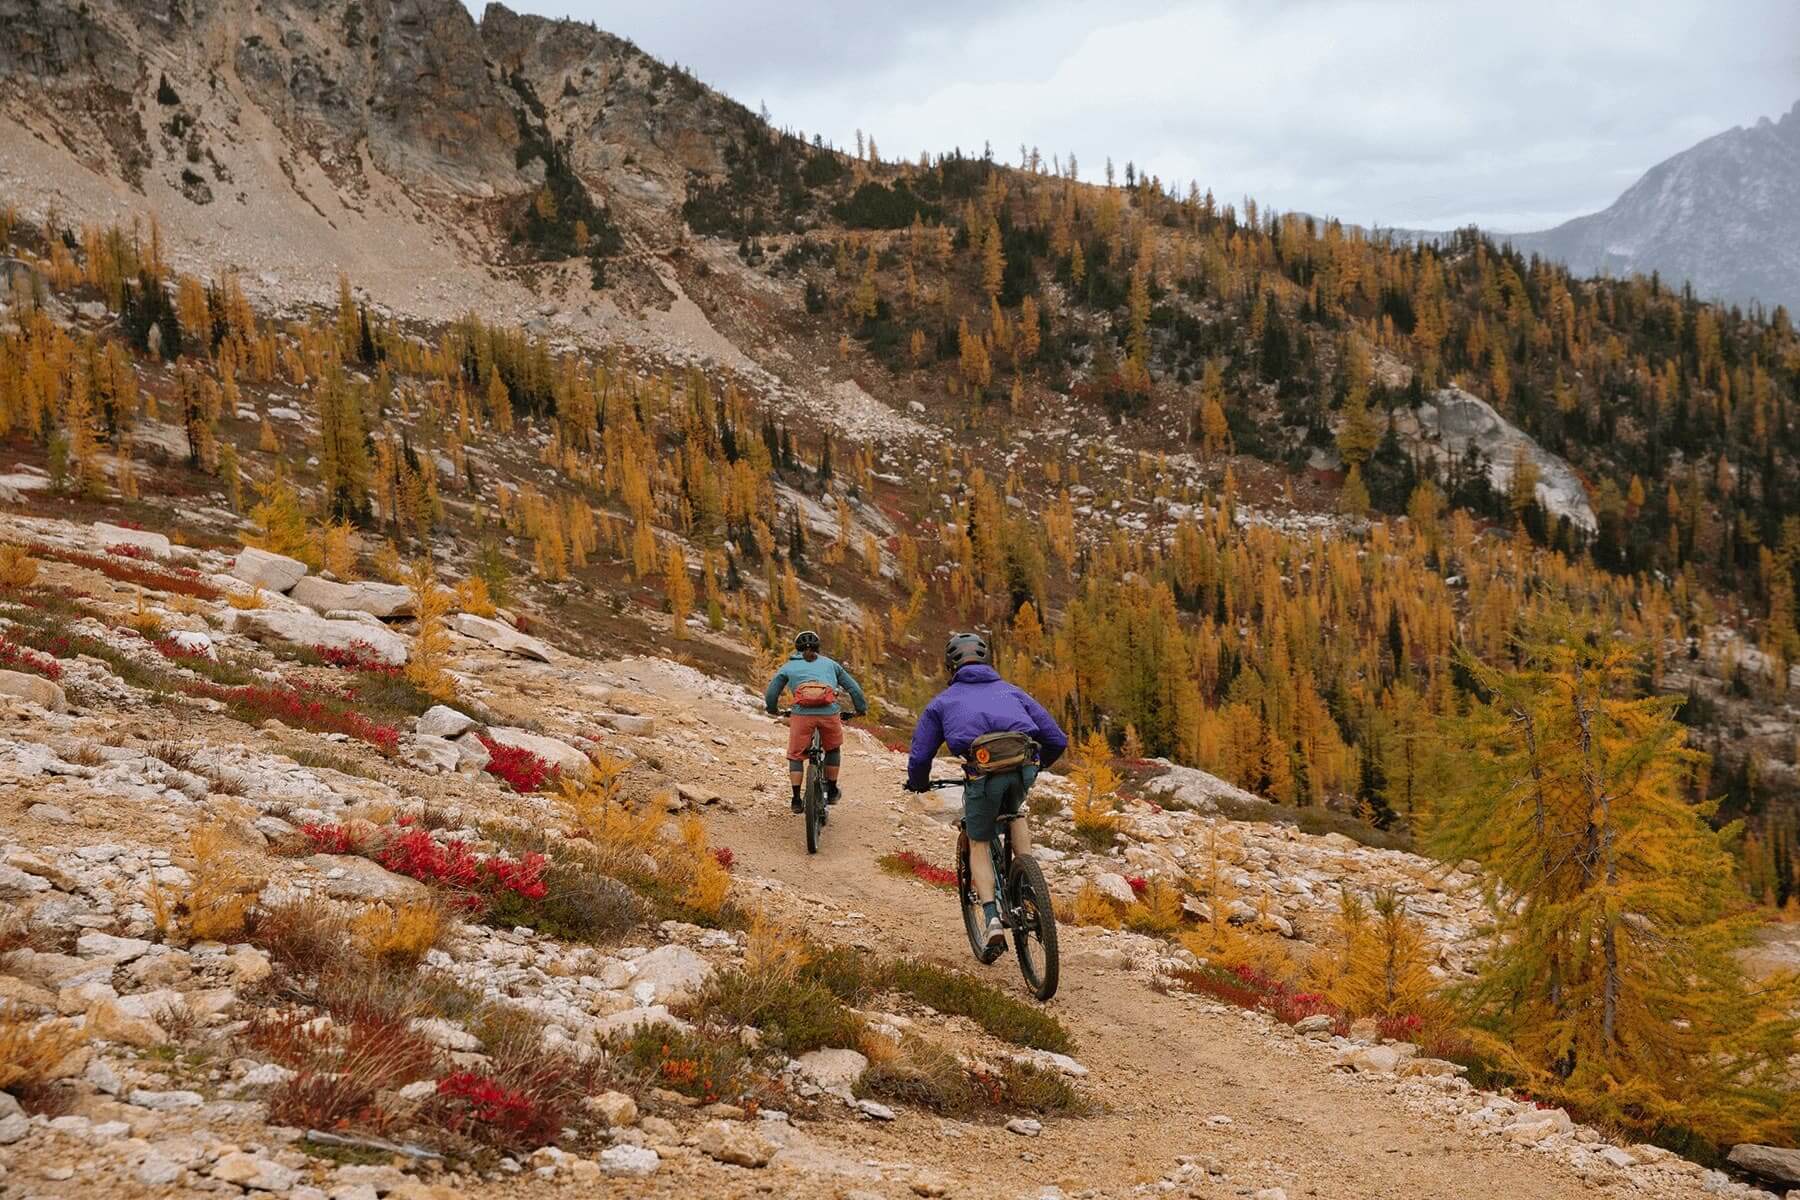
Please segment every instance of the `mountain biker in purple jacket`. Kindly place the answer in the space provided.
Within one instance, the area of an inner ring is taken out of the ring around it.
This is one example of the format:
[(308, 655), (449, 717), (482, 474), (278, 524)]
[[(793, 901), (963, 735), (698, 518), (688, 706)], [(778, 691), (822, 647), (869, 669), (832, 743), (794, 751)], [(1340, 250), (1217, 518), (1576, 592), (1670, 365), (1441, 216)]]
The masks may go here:
[(975, 633), (953, 634), (945, 649), (945, 664), (951, 675), (951, 683), (927, 704), (916, 725), (908, 762), (907, 790), (921, 793), (928, 789), (932, 761), (941, 743), (960, 757), (966, 757), (974, 740), (990, 733), (1013, 732), (1028, 734), (1039, 745), (1038, 760), (1018, 768), (1024, 787), (1010, 788), (1012, 772), (994, 775), (969, 774), (964, 786), (964, 826), (969, 838), (971, 879), (983, 904), (989, 944), (1001, 942), (1005, 936), (994, 898), (995, 880), (988, 846), (1003, 815), (1012, 821), (1014, 852), (1030, 852), (1028, 820), (1016, 807), (1004, 814), (999, 811), (1004, 797), (1020, 804), (1040, 769), (1051, 765), (1067, 750), (1068, 738), (1048, 712), (1022, 689), (1005, 682), (989, 664), (989, 645)]

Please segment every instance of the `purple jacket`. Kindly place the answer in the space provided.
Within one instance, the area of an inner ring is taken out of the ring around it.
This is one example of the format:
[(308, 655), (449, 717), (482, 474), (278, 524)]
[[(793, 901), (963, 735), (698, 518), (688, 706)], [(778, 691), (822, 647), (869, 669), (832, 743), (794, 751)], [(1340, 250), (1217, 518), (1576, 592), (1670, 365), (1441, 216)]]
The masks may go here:
[(1048, 767), (1066, 750), (1069, 740), (1049, 713), (1023, 690), (1002, 680), (992, 667), (976, 663), (958, 669), (950, 685), (929, 702), (915, 728), (908, 764), (908, 787), (921, 791), (930, 778), (932, 760), (940, 744), (947, 744), (953, 753), (964, 756), (975, 739), (992, 732), (1020, 732), (1030, 734), (1040, 745), (1040, 766)]

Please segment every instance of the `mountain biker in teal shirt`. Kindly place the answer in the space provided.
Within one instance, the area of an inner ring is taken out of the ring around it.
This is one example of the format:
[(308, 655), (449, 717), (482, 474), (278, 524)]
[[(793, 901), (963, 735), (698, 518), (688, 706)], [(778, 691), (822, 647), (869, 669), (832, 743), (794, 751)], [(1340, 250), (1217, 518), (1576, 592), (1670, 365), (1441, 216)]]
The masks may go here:
[(847, 693), (853, 707), (850, 716), (863, 716), (867, 710), (867, 699), (857, 682), (844, 667), (820, 653), (820, 637), (815, 631), (804, 631), (795, 638), (795, 651), (775, 674), (764, 691), (765, 710), (775, 716), (783, 690), (793, 691), (787, 752), (792, 812), (803, 812), (801, 797), (805, 757), (814, 729), (819, 731), (825, 755), (825, 787), (827, 804), (836, 804), (840, 796), (838, 781), (841, 762), (843, 695)]

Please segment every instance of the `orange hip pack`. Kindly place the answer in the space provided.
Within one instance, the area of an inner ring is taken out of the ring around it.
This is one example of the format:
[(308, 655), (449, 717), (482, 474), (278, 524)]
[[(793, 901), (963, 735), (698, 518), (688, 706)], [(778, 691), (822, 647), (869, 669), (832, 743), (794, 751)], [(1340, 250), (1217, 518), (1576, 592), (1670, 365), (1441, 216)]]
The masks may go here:
[(832, 685), (816, 681), (809, 681), (800, 684), (792, 689), (795, 706), (812, 708), (835, 705), (837, 701), (837, 690)]

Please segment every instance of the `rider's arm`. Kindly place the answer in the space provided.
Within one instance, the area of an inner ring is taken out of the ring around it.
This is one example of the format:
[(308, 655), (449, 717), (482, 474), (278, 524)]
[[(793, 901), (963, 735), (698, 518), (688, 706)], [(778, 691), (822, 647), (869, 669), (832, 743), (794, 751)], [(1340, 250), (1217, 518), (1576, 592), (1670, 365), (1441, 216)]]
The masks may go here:
[(907, 784), (908, 790), (923, 791), (929, 783), (932, 759), (943, 740), (942, 720), (936, 699), (925, 708), (916, 725), (909, 755)]
[(1027, 693), (1021, 689), (1018, 694), (1035, 727), (1035, 737), (1040, 747), (1039, 766), (1047, 769), (1066, 751), (1068, 744), (1067, 736), (1047, 710)]
[(787, 683), (785, 667), (778, 670), (773, 678), (767, 686), (764, 695), (764, 708), (771, 715), (778, 713), (778, 704), (782, 693)]
[(861, 716), (867, 713), (867, 701), (864, 693), (854, 678), (842, 665), (837, 664), (837, 679), (840, 687), (849, 692), (853, 702), (855, 715)]

